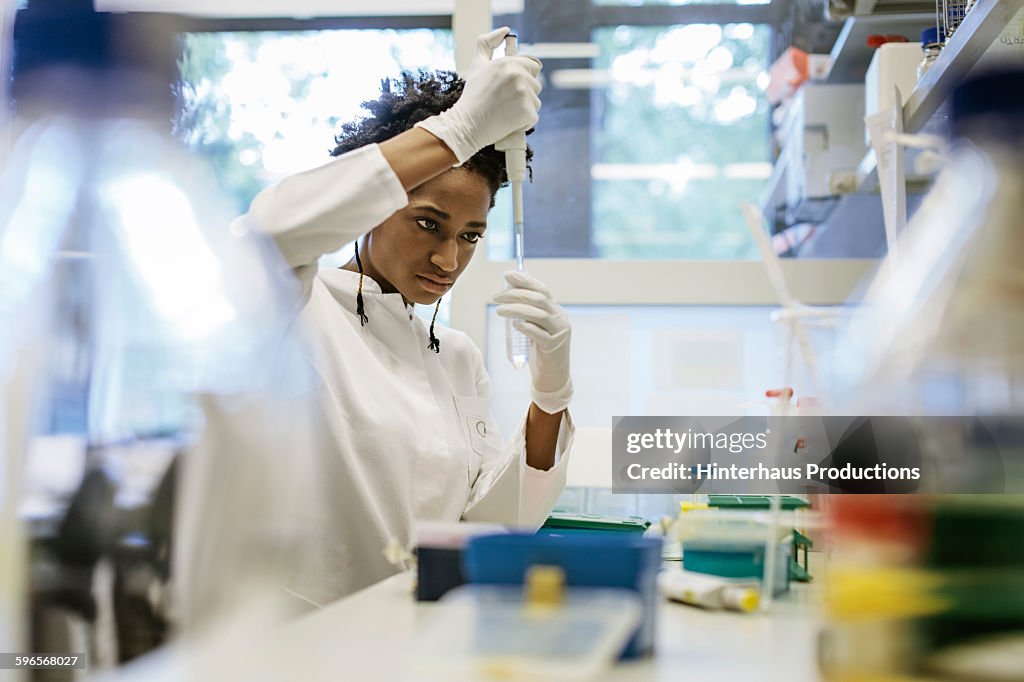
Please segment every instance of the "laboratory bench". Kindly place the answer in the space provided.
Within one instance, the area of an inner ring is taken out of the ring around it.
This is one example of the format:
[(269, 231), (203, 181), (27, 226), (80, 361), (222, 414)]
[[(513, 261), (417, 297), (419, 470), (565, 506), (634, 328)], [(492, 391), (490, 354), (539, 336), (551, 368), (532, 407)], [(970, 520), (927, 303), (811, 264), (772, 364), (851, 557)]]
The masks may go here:
[[(646, 659), (622, 662), (598, 679), (610, 681), (747, 680), (784, 680), (791, 682), (819, 679), (816, 661), (816, 642), (821, 623), (818, 605), (819, 583), (793, 583), (791, 591), (774, 602), (771, 613), (746, 614), (724, 611), (710, 611), (658, 598), (655, 655)], [(427, 626), (432, 610), (439, 608), (437, 602), (416, 602), (413, 598), (414, 575), (410, 571), (392, 577), (285, 625), (274, 645), (289, 648), (294, 656), (315, 656), (322, 666), (309, 679), (397, 681), (426, 679), (414, 674), (413, 661), (418, 629)], [(668, 563), (668, 570), (678, 570), (679, 563)]]
[[(416, 673), (415, 661), (418, 633), (429, 627), (431, 612), (440, 607), (437, 602), (416, 602), (413, 596), (415, 573), (406, 571), (268, 630), (253, 625), (259, 618), (236, 617), (235, 624), (203, 639), (199, 646), (185, 647), (181, 641), (100, 678), (101, 682), (169, 682), (183, 679), (267, 681), (272, 680), (379, 682), (411, 682), (440, 679)], [(820, 679), (817, 663), (817, 642), (822, 623), (820, 580), (809, 583), (792, 583), (791, 591), (776, 599), (770, 612), (748, 614), (725, 611), (712, 611), (668, 601), (659, 596), (657, 603), (655, 655), (643, 659), (621, 662), (596, 679), (608, 682), (662, 682), (686, 680), (743, 680), (805, 682)], [(811, 566), (816, 570), (822, 566), (820, 553), (811, 552)], [(679, 562), (666, 562), (666, 570), (678, 570)]]

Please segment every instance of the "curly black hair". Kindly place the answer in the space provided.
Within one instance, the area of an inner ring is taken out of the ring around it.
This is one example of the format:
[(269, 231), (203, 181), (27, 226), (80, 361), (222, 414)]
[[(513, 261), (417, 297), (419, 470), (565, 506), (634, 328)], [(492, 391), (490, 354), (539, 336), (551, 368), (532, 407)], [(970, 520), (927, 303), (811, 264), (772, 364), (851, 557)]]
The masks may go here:
[[(416, 123), (451, 108), (462, 94), (465, 83), (455, 72), (441, 70), (433, 72), (403, 72), (398, 78), (386, 78), (381, 81), (381, 95), (378, 99), (365, 101), (361, 105), (370, 115), (342, 125), (341, 132), (335, 136), (336, 147), (330, 152), (334, 157), (366, 145), (385, 141), (413, 127)], [(489, 144), (469, 159), (460, 167), (483, 176), (491, 191), (491, 206), (494, 206), (494, 196), (500, 188), (508, 184), (504, 154)], [(526, 153), (527, 162), (533, 158), (532, 150), (528, 147)]]

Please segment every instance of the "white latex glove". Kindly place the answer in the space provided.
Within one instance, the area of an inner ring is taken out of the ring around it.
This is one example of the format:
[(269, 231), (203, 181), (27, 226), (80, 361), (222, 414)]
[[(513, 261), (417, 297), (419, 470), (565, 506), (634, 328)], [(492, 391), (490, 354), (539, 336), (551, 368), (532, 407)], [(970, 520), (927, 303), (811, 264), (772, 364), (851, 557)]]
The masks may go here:
[(535, 126), (541, 104), (538, 95), (542, 87), (537, 77), (542, 65), (536, 58), (525, 56), (502, 57), (492, 61), (492, 54), (510, 31), (506, 26), (478, 37), (474, 56), (462, 94), (456, 103), (447, 111), (415, 124), (442, 140), (452, 150), (461, 165), (481, 149), (498, 141), (513, 133), (527, 130)]
[(570, 373), (570, 348), (571, 326), (567, 314), (554, 299), (545, 285), (525, 272), (509, 271), (504, 274), (509, 287), (493, 297), (493, 301), (499, 304), (496, 310), (499, 316), (513, 319), (512, 325), (532, 340), (529, 361), (532, 383), (532, 399), (542, 411), (555, 415), (567, 407), (573, 395), (573, 388)]

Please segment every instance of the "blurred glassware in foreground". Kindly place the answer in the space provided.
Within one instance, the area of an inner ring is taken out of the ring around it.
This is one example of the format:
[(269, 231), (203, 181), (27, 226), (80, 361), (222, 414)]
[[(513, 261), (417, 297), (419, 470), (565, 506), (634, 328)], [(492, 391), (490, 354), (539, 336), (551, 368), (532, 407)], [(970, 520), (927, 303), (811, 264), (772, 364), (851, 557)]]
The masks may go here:
[(1024, 642), (1024, 547), (1013, 539), (1024, 533), (1024, 496), (964, 495), (921, 496), (899, 495), (833, 496), (829, 505), (832, 524), (831, 559), (825, 589), (827, 625), (819, 641), (819, 656), (825, 680), (928, 680), (933, 682), (969, 680), (1011, 682), (1024, 679), (1020, 653)]
[[(932, 416), (919, 421), (924, 473), (968, 484), (978, 480), (1005, 484), (1005, 490), (1020, 490), (1024, 401), (1024, 242), (1021, 238), (1024, 192), (1024, 71), (990, 72), (961, 84), (951, 95), (955, 141), (944, 168), (898, 243), (899, 260), (887, 259), (850, 324), (837, 364), (849, 413)], [(819, 657), (826, 680), (1024, 680), (1021, 652), (1024, 642), (1024, 556), (1019, 539), (1024, 531), (1024, 495), (853, 495), (832, 497), (832, 559), (826, 585), (827, 628), (822, 637)], [(977, 419), (940, 419), (951, 414)]]
[[(16, 15), (13, 89), (15, 142), (0, 187), (0, 462), (5, 463), (4, 509), (19, 495), (24, 541), (32, 544), (32, 566), (0, 566), (5, 598), (25, 575), (31, 611), (59, 608), (93, 626), (91, 669), (145, 652), (146, 646), (133, 646), (125, 623), (115, 622), (117, 645), (101, 646), (94, 585), (101, 571), (113, 571), (114, 605), (129, 597), (157, 611), (184, 633), (242, 603), (282, 594), (301, 524), (298, 519), (318, 480), (310, 466), (317, 411), (311, 404), (313, 379), (293, 327), (299, 292), (275, 247), (232, 221), (232, 210), (216, 193), (217, 182), (169, 136), (175, 74), (175, 33), (166, 16), (97, 14), (87, 0), (36, 0)], [(51, 651), (39, 617), (15, 651)], [(21, 608), (0, 609), (0, 632), (23, 630)], [(135, 593), (117, 593), (141, 576), (145, 583)], [(177, 475), (169, 467), (170, 460), (187, 448)]]
[(900, 239), (898, 260), (886, 259), (850, 325), (844, 349), (839, 353), (838, 374), (855, 414), (1020, 415), (1024, 410), (1024, 246), (1020, 231), (1024, 207), (1024, 70), (992, 72), (959, 85), (952, 96), (955, 143), (946, 165)]

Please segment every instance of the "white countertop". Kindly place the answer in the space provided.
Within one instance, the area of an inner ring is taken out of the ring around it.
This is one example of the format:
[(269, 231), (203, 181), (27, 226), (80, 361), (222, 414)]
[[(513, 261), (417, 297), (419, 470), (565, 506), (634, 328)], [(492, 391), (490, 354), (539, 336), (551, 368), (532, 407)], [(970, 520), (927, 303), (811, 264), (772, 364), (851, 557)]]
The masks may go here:
[[(413, 664), (418, 630), (436, 604), (414, 601), (412, 573), (402, 573), (271, 630), (246, 633), (244, 621), (196, 647), (175, 646), (140, 661), (110, 678), (119, 682), (138, 679), (147, 681), (217, 679), (386, 682), (419, 680)], [(746, 614), (705, 610), (658, 599), (655, 655), (643, 660), (622, 662), (598, 679), (608, 681), (752, 680), (798, 682), (817, 680), (816, 641), (820, 625), (818, 585), (794, 583), (790, 593), (776, 600), (770, 613)]]
[[(747, 614), (709, 611), (660, 599), (658, 605), (655, 656), (643, 660), (620, 663), (600, 680), (616, 681), (633, 680), (784, 680), (794, 682), (818, 680), (815, 650), (820, 621), (814, 601), (817, 585), (794, 583), (791, 592), (775, 602), (772, 613)], [(411, 663), (417, 625), (437, 604), (413, 601), (411, 573), (400, 574), (306, 616), (287, 626), (278, 644), (292, 643), (305, 650), (316, 642), (323, 642), (323, 679), (338, 679), (337, 672), (344, 669), (346, 680), (416, 680)]]

